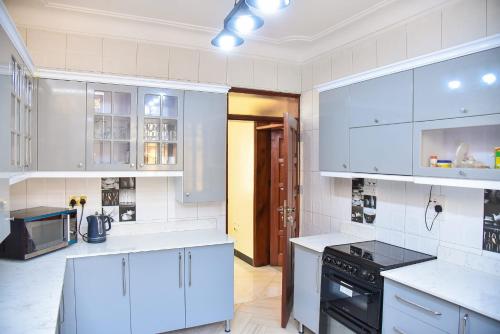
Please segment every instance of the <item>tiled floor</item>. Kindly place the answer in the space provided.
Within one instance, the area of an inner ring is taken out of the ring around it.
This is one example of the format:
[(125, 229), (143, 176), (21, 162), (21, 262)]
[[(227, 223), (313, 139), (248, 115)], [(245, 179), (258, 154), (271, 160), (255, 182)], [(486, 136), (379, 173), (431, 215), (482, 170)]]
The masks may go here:
[[(235, 259), (235, 316), (232, 322), (231, 327), (233, 334), (283, 334), (297, 333), (296, 321), (291, 319), (286, 329), (282, 329), (280, 325), (281, 289), (281, 273), (280, 268), (267, 266), (265, 267), (255, 268), (236, 258)], [(210, 325), (173, 332), (176, 334), (215, 334), (224, 333), (224, 323), (218, 323)]]

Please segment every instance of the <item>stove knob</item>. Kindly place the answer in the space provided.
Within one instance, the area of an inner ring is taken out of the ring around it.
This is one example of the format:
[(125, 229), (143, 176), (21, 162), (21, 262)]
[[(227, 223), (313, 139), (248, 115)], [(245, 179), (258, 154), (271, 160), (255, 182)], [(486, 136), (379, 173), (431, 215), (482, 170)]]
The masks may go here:
[(352, 267), (353, 269), (352, 265), (347, 265), (347, 270), (350, 272), (352, 272)]
[(375, 280), (375, 275), (372, 273), (371, 272), (368, 276), (368, 279), (370, 282), (374, 282)]
[(342, 266), (342, 267), (344, 270), (348, 270), (348, 266), (345, 262)]
[(327, 256), (326, 258), (325, 256), (324, 262), (327, 263), (331, 263), (331, 258)]
[(340, 260), (335, 260), (335, 264), (339, 267), (341, 267), (342, 263)]
[(351, 272), (351, 274), (355, 275), (357, 273), (358, 269), (357, 267), (352, 267)]

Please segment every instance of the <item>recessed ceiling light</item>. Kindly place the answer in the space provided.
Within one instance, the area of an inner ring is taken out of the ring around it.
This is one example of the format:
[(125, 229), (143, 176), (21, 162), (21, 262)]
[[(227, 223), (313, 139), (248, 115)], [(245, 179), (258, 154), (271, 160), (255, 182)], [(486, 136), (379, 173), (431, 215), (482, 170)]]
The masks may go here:
[(482, 76), (482, 81), (487, 84), (490, 85), (491, 85), (496, 82), (496, 78), (495, 74), (491, 73), (488, 73)]
[(290, 5), (290, 0), (246, 0), (246, 3), (250, 6), (259, 10), (265, 13), (272, 13), (276, 12), (281, 9), (285, 8)]
[(211, 44), (216, 47), (218, 47), (226, 51), (228, 51), (237, 46), (243, 45), (244, 41), (243, 39), (232, 32), (226, 29), (225, 29), (219, 33), (213, 40), (212, 38)]
[(448, 87), (453, 90), (457, 89), (461, 87), (461, 82), (458, 80), (453, 80), (448, 82)]

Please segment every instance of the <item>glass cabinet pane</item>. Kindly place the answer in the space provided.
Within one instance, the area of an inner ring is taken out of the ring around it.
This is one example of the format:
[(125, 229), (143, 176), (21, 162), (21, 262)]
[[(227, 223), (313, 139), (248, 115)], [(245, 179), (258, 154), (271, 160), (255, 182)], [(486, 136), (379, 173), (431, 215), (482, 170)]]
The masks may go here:
[(161, 139), (164, 141), (177, 141), (177, 120), (162, 120), (161, 131)]
[(144, 119), (144, 140), (149, 141), (161, 140), (160, 139), (160, 120), (158, 119)]
[(144, 99), (144, 115), (147, 116), (160, 116), (161, 103), (161, 99), (160, 95), (145, 94)]
[(162, 144), (162, 164), (165, 164), (172, 165), (177, 163), (177, 144), (173, 143), (165, 143), (167, 144)]
[(94, 138), (97, 139), (111, 139), (111, 126), (112, 122), (110, 116), (102, 116), (96, 115), (94, 119)]
[(130, 143), (128, 142), (113, 142), (113, 163), (122, 164), (129, 164), (130, 162)]
[(111, 92), (97, 91), (95, 91), (94, 96), (94, 112), (100, 114), (111, 114)]
[(169, 96), (165, 95), (163, 96), (162, 97), (162, 117), (171, 118), (177, 118), (178, 116), (178, 98), (175, 96)]
[(113, 92), (113, 114), (116, 115), (130, 115), (131, 113), (131, 95), (130, 93), (122, 92)]
[(113, 120), (113, 139), (124, 140), (129, 140), (130, 138), (130, 118), (126, 117), (114, 117)]
[(16, 98), (12, 93), (11, 98), (11, 107), (10, 126), (11, 130), (15, 130), (16, 118)]
[(155, 165), (159, 164), (160, 150), (160, 144), (158, 143), (150, 143), (146, 142), (145, 144), (144, 142), (144, 163), (147, 165)]
[(10, 153), (11, 159), (11, 164), (13, 167), (16, 163), (16, 134), (13, 132), (11, 132), (11, 143), (10, 147), (11, 149)]
[(94, 141), (93, 158), (95, 164), (109, 164), (111, 161), (111, 142), (107, 141)]

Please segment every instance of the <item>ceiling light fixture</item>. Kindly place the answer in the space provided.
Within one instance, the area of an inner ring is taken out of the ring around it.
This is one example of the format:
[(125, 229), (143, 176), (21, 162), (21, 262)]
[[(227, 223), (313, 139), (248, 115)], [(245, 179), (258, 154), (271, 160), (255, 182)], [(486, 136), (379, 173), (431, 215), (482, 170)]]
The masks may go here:
[(216, 47), (218, 47), (226, 51), (228, 51), (235, 47), (242, 45), (245, 41), (240, 37), (234, 33), (226, 29), (223, 29), (213, 40), (212, 38), (211, 44)]
[(231, 11), (226, 17), (224, 21), (224, 25), (227, 29), (231, 30), (236, 33), (241, 34), (247, 34), (258, 29), (263, 26), (264, 22), (261, 18), (253, 13), (245, 2), (245, 0), (239, 0)]
[(495, 74), (491, 73), (488, 73), (482, 76), (482, 81), (487, 84), (490, 85), (491, 85), (496, 82), (496, 78)]
[(277, 12), (277, 11), (285, 8), (289, 6), (290, 4), (290, 0), (245, 0), (248, 5), (263, 12), (268, 14)]
[(458, 80), (451, 80), (453, 81), (449, 81), (448, 84), (449, 89), (453, 90), (457, 89), (461, 87), (461, 82)]

